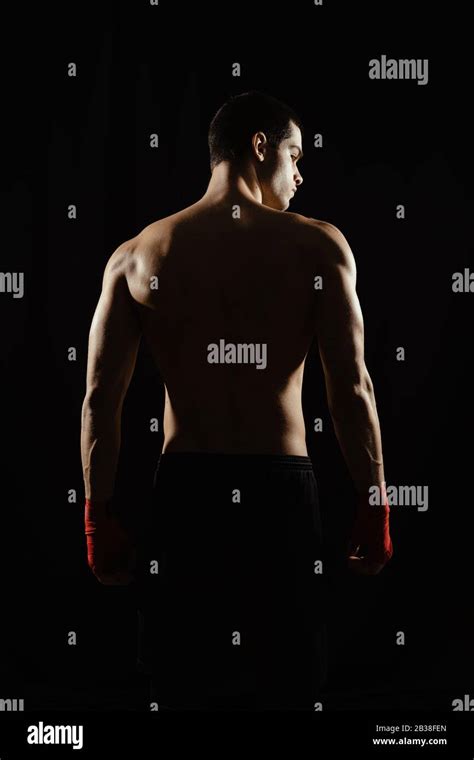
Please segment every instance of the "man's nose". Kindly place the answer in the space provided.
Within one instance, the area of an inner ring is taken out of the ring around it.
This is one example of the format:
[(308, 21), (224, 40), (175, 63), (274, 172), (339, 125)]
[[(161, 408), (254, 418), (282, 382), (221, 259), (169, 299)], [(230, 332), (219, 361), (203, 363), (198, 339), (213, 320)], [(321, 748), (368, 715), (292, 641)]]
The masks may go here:
[(300, 173), (298, 171), (298, 173), (295, 177), (295, 182), (297, 186), (300, 186), (302, 184), (303, 180), (303, 179)]

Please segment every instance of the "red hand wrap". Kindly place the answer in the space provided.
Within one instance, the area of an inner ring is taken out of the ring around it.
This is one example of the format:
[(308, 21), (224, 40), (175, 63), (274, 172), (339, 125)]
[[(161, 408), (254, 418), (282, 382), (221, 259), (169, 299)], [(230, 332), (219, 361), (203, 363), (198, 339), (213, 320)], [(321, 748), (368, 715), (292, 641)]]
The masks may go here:
[(386, 493), (384, 491), (382, 504), (370, 504), (368, 497), (358, 496), (357, 511), (350, 544), (350, 552), (354, 553), (359, 545), (370, 562), (385, 564), (390, 560), (393, 554), (393, 548), (389, 528), (390, 507)]
[(88, 565), (95, 574), (108, 574), (129, 569), (132, 549), (131, 543), (127, 534), (115, 516), (110, 513), (111, 500), (102, 501), (85, 499), (85, 534), (87, 538), (87, 545)]

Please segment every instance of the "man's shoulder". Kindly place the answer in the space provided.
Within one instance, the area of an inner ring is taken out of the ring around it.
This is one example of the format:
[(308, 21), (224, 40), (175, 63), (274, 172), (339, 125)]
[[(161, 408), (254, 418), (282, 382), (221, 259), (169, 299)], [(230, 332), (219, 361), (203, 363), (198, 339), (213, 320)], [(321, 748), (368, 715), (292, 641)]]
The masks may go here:
[(108, 262), (108, 266), (114, 266), (118, 268), (122, 265), (127, 271), (136, 267), (140, 259), (152, 257), (160, 254), (167, 248), (166, 244), (171, 237), (173, 230), (179, 222), (181, 211), (154, 221), (143, 228), (133, 237), (125, 241), (118, 245)]
[(332, 223), (322, 220), (304, 216), (300, 214), (291, 214), (295, 218), (295, 222), (300, 228), (306, 242), (310, 249), (317, 256), (327, 259), (329, 264), (341, 263), (345, 263), (347, 258), (352, 258), (352, 253), (348, 241), (340, 229)]
[(342, 238), (344, 237), (342, 232), (333, 224), (327, 221), (305, 216), (300, 214), (293, 214), (290, 215), (294, 217), (300, 226), (307, 231), (309, 236), (311, 236), (315, 239), (328, 240)]
[(143, 228), (136, 236), (133, 241), (136, 256), (153, 257), (157, 256), (161, 258), (169, 251), (170, 245), (179, 229), (182, 229), (184, 224), (193, 218), (193, 205), (180, 210), (170, 215), (157, 219)]
[(181, 222), (185, 220), (189, 214), (191, 207), (187, 207), (171, 214), (155, 220), (146, 226), (137, 234), (136, 238), (144, 241), (153, 240), (158, 235), (173, 228)]

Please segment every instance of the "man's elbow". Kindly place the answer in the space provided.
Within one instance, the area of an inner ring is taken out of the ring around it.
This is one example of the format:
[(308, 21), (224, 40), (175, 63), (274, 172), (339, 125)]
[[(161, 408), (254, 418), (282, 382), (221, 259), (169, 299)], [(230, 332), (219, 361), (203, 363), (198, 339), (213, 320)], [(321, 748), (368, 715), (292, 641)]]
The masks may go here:
[(373, 401), (374, 395), (374, 387), (372, 381), (368, 372), (362, 372), (358, 378), (351, 380), (346, 378), (335, 383), (331, 383), (328, 395), (329, 410), (332, 416), (338, 417), (344, 414), (357, 403), (361, 401), (364, 403)]
[(86, 392), (82, 406), (82, 416), (89, 414), (94, 416), (101, 415), (112, 416), (120, 412), (122, 407), (125, 394), (115, 392), (110, 389), (103, 389), (98, 387), (94, 387)]

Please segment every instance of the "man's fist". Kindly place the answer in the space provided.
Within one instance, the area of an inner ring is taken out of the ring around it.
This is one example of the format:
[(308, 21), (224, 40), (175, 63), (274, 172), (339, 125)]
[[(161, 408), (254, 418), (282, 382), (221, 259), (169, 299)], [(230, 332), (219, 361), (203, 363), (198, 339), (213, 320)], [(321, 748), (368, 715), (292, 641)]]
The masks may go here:
[(360, 496), (358, 500), (356, 516), (349, 544), (349, 552), (348, 565), (350, 570), (363, 575), (377, 575), (393, 555), (393, 548), (389, 528), (389, 521), (390, 509), (387, 496), (384, 490), (382, 504), (376, 505), (369, 504), (369, 498)]
[(127, 534), (114, 515), (110, 514), (111, 501), (85, 500), (85, 533), (87, 540), (87, 554), (89, 567), (101, 583), (105, 585), (127, 585), (132, 581), (136, 558), (136, 551)]

